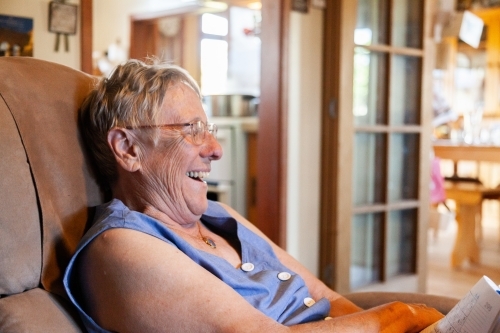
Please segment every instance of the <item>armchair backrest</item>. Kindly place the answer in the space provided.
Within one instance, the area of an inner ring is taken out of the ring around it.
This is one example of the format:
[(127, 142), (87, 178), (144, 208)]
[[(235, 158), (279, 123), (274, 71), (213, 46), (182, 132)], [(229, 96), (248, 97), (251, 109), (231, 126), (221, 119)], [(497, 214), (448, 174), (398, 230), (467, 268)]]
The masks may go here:
[[(41, 314), (21, 313), (10, 313), (18, 308), (15, 300), (22, 299), (27, 292), (38, 300), (45, 298), (52, 301), (64, 312), (66, 308), (65, 295), (61, 281), (66, 265), (85, 229), (89, 207), (103, 202), (103, 196), (91, 174), (77, 128), (77, 112), (80, 104), (93, 85), (94, 78), (81, 72), (62, 65), (27, 57), (0, 57), (0, 173), (0, 332), (11, 331), (22, 332), (20, 322)], [(27, 305), (18, 306), (28, 312)], [(35, 331), (45, 331), (39, 326), (32, 326), (39, 328)], [(57, 326), (50, 332), (57, 332)]]

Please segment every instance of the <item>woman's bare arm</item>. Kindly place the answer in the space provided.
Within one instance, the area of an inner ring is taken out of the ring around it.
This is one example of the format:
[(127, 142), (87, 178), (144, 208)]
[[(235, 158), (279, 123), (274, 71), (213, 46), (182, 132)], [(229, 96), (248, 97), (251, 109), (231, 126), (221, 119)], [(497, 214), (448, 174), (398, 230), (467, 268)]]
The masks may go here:
[(394, 332), (416, 331), (439, 319), (439, 315), (433, 310), (425, 308), (413, 308), (402, 303), (393, 303), (367, 311), (339, 317), (330, 320), (288, 327), (279, 324), (251, 306), (248, 302), (231, 288), (197, 264), (176, 248), (154, 237), (137, 231), (126, 229), (112, 229), (105, 232), (96, 238), (82, 254), (81, 267), (81, 278), (86, 307), (91, 316), (103, 327), (111, 331), (122, 332), (258, 332), (266, 331), (271, 332), (377, 332), (390, 329)]

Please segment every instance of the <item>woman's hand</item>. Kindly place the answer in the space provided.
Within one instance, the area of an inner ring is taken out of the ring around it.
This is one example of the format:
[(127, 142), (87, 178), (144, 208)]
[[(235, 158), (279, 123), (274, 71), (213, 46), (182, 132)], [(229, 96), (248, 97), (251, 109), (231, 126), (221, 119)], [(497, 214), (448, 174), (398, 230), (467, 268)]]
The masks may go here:
[(407, 330), (408, 333), (419, 332), (427, 327), (432, 324), (438, 321), (445, 316), (435, 309), (427, 306), (424, 304), (407, 304), (410, 310), (414, 314), (415, 322), (415, 328)]

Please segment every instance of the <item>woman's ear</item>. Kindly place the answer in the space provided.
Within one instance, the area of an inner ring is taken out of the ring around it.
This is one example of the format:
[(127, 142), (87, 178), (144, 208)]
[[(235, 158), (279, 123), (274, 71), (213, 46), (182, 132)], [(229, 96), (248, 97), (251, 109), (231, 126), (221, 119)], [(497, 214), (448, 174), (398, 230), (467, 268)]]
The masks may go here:
[(135, 137), (130, 134), (126, 129), (120, 128), (112, 128), (108, 133), (107, 138), (108, 144), (112, 151), (119, 166), (125, 170), (130, 172), (134, 172), (140, 170), (139, 147), (134, 143)]

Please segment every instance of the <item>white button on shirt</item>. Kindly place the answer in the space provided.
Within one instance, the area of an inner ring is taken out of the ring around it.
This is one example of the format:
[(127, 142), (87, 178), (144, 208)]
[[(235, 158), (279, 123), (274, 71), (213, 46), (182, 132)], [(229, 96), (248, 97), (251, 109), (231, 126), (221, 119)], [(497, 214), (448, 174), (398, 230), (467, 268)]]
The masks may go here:
[(315, 302), (312, 298), (308, 297), (304, 298), (304, 301), (303, 301), (306, 306), (309, 307), (310, 307), (315, 304)]
[(280, 272), (278, 275), (278, 279), (282, 281), (286, 281), (290, 279), (291, 278), (291, 274), (287, 272)]
[(254, 264), (250, 263), (245, 263), (241, 265), (241, 269), (246, 272), (248, 272), (253, 271), (255, 267)]

